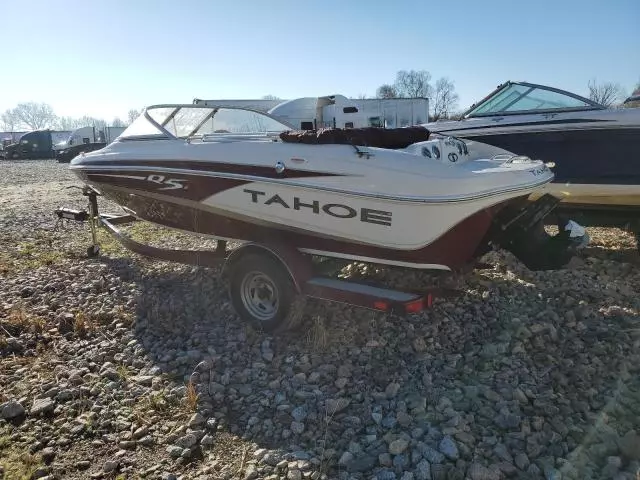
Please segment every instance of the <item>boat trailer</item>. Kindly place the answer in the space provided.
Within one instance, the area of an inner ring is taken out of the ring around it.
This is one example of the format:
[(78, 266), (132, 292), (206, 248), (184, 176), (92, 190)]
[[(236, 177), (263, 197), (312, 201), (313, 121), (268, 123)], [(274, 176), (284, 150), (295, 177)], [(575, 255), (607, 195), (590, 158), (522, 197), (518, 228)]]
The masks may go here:
[(87, 250), (87, 256), (94, 257), (101, 255), (97, 232), (101, 226), (127, 249), (142, 256), (196, 266), (217, 267), (222, 266), (221, 273), (228, 281), (229, 294), (233, 308), (240, 317), (254, 326), (268, 332), (288, 330), (297, 326), (302, 317), (302, 300), (307, 297), (347, 304), (394, 315), (404, 315), (416, 313), (432, 306), (434, 295), (444, 290), (432, 287), (426, 291), (401, 291), (385, 287), (335, 278), (317, 273), (310, 256), (300, 252), (294, 247), (281, 243), (246, 242), (229, 251), (225, 240), (216, 240), (216, 250), (185, 250), (160, 248), (138, 242), (117, 228), (121, 225), (127, 225), (139, 220), (132, 214), (117, 215), (99, 213), (97, 197), (101, 194), (91, 186), (83, 186), (82, 194), (88, 197), (89, 211), (60, 208), (54, 211), (60, 222), (67, 220), (90, 223), (92, 243)]

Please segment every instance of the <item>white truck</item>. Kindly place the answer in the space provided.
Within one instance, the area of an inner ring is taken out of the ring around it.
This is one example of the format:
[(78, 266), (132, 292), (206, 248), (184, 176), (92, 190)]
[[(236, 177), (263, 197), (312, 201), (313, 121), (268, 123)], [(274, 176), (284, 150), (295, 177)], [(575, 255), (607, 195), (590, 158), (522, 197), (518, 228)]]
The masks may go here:
[(276, 104), (273, 100), (208, 100), (194, 99), (193, 103), (199, 105), (226, 107), (232, 106), (249, 107), (264, 111), (291, 124), (300, 130), (310, 130), (329, 127), (346, 128), (376, 127), (387, 128), (393, 128), (417, 125), (428, 122), (429, 99), (425, 98), (361, 99), (350, 99), (342, 95), (330, 95), (318, 97), (304, 97), (291, 100), (286, 100)]
[(118, 127), (108, 126), (102, 129), (97, 128), (93, 126), (86, 126), (73, 130), (66, 140), (55, 144), (53, 148), (56, 151), (64, 150), (75, 145), (85, 144), (100, 143), (109, 144), (124, 131), (126, 127)]

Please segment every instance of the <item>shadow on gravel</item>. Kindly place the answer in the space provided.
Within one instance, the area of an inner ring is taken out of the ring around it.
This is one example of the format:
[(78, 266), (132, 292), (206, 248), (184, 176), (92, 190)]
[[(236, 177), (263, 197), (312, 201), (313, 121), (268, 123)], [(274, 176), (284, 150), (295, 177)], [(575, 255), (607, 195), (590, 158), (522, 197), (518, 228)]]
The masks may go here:
[[(212, 269), (162, 265), (146, 272), (130, 260), (104, 259), (121, 278), (139, 284), (134, 333), (149, 363), (146, 373), (165, 373), (171, 384), (162, 386), (170, 395), (187, 396), (189, 382), (196, 386), (198, 398), (194, 409), (215, 420), (216, 431), (228, 431), (263, 448), (281, 451), (284, 458), (311, 462), (317, 470), (332, 475), (339, 471), (370, 472), (380, 468), (411, 471), (431, 447), (445, 470), (455, 469), (455, 458), (463, 458), (462, 467), (479, 456), (509, 472), (519, 451), (542, 472), (552, 467), (571, 476), (586, 465), (590, 470), (605, 468), (609, 456), (621, 456), (620, 468), (631, 467), (632, 454), (619, 445), (627, 431), (640, 427), (638, 371), (639, 302), (625, 282), (630, 266), (608, 262), (598, 275), (587, 269), (538, 274), (524, 270), (512, 272), (509, 281), (498, 277), (498, 268), (476, 272), (465, 279), (465, 294), (457, 299), (438, 301), (432, 311), (404, 318), (387, 318), (369, 311), (309, 301), (303, 330), (271, 338), (242, 324), (228, 305), (226, 285)], [(379, 464), (394, 439), (410, 439), (414, 448), (398, 453), (390, 466)], [(452, 452), (448, 463), (441, 453), (443, 438), (453, 439), (457, 454)], [(191, 427), (201, 438), (206, 428), (196, 424)], [(496, 451), (496, 442), (507, 447)], [(404, 279), (415, 284), (419, 279)]]

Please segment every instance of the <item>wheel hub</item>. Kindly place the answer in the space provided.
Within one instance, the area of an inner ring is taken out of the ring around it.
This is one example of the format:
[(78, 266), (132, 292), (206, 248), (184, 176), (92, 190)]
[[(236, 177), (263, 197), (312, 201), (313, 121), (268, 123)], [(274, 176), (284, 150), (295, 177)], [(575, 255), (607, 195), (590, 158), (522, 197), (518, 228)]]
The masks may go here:
[(278, 310), (279, 302), (279, 297), (277, 288), (274, 281), (269, 277), (263, 273), (254, 271), (249, 273), (243, 278), (240, 290), (241, 299), (245, 308), (257, 319), (261, 321), (266, 321), (274, 317)]

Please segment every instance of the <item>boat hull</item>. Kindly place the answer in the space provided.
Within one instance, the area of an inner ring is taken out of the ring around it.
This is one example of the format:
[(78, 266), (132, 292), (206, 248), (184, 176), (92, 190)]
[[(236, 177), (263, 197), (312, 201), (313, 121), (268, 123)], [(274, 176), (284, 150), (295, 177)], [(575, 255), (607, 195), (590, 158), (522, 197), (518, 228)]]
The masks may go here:
[(564, 203), (588, 205), (599, 205), (603, 207), (616, 208), (622, 206), (636, 207), (640, 213), (640, 128), (616, 129), (606, 129), (602, 128), (558, 131), (539, 131), (512, 133), (488, 134), (473, 136), (473, 140), (493, 145), (506, 150), (555, 163), (555, 180), (545, 188), (545, 192), (562, 195)]
[(562, 197), (562, 206), (613, 211), (623, 209), (640, 211), (640, 109), (622, 109), (551, 114), (545, 120), (543, 115), (519, 115), (464, 119), (459, 121), (427, 124), (432, 131), (494, 146), (521, 155), (555, 164), (553, 170), (556, 178), (538, 194), (549, 193)]
[(189, 182), (189, 189), (149, 190), (140, 178), (161, 178), (164, 172), (153, 173), (148, 170), (138, 172), (130, 170), (105, 172), (85, 170), (75, 172), (86, 182), (140, 219), (193, 233), (234, 240), (287, 243), (307, 253), (414, 268), (450, 270), (462, 268), (474, 260), (497, 213), (506, 206), (519, 201), (524, 202), (530, 192), (517, 191), (474, 200), (431, 204), (374, 199), (322, 191), (314, 187), (302, 188), (277, 183), (255, 182), (211, 176), (183, 175), (179, 179)]

